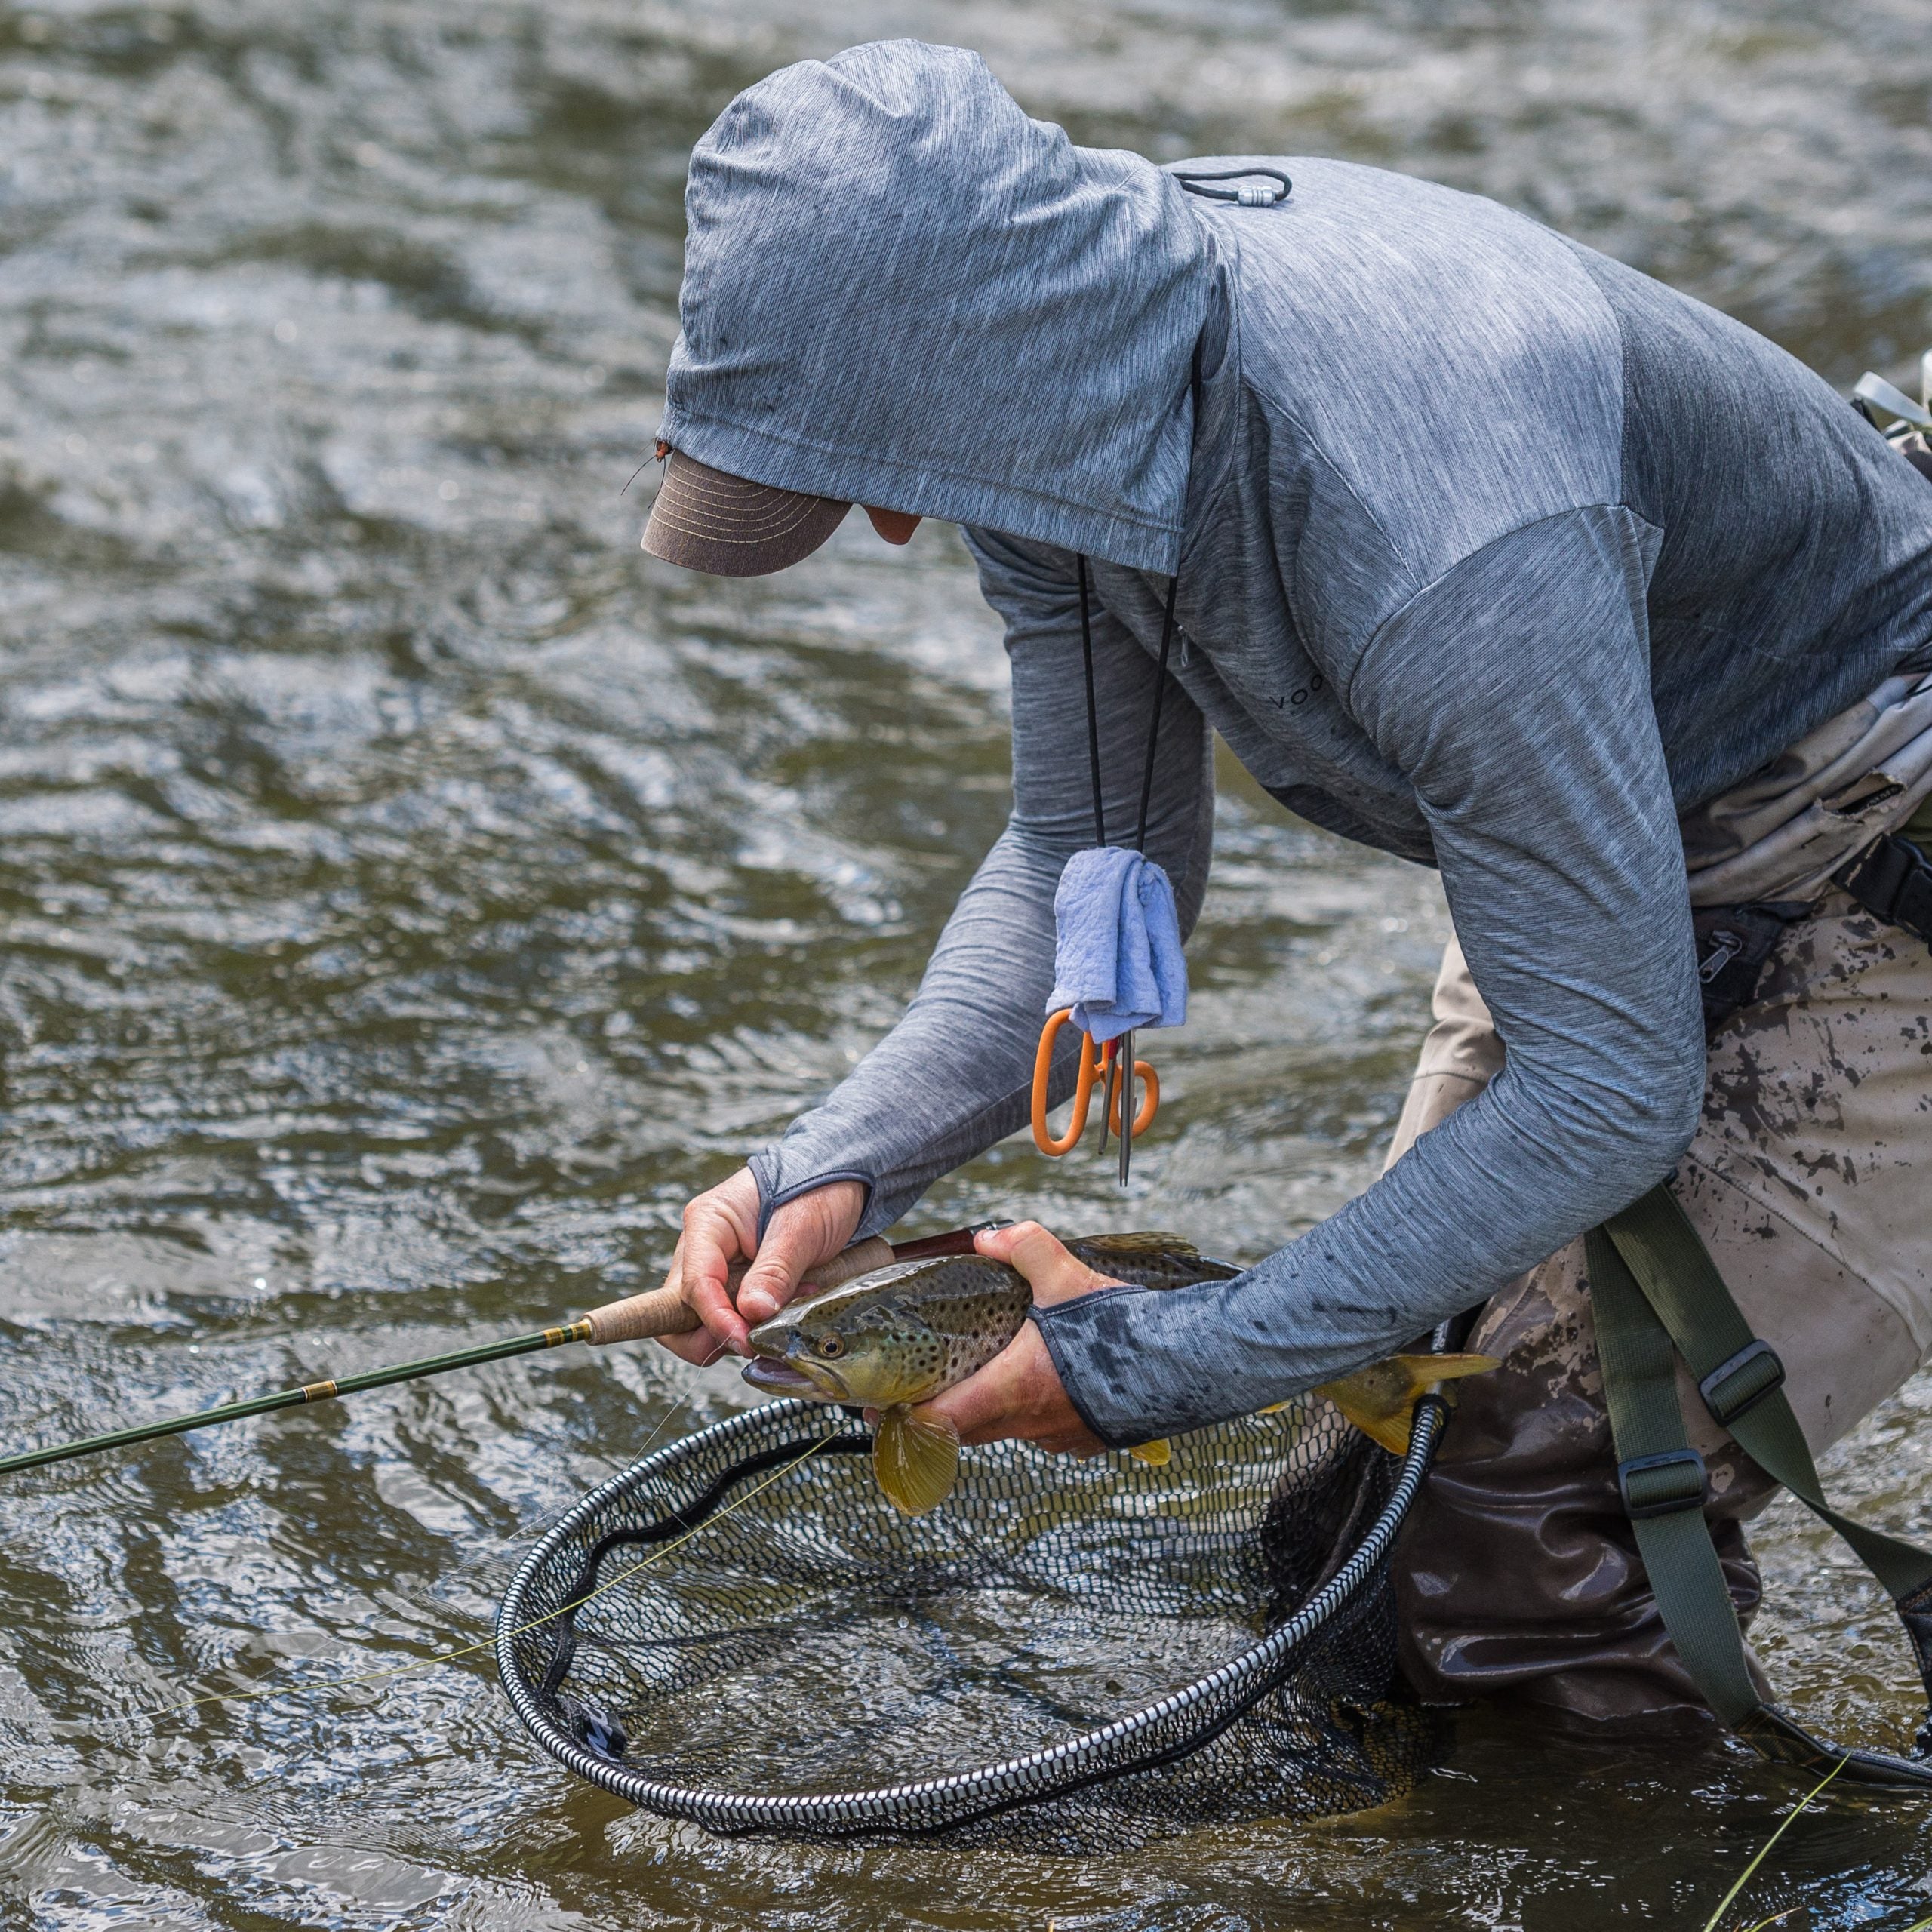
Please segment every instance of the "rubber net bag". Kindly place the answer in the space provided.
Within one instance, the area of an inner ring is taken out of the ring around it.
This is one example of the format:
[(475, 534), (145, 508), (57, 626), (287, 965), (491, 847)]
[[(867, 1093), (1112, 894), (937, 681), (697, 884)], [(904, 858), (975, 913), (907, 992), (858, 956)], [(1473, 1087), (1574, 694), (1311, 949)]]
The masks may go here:
[(1424, 1401), (1405, 1460), (1379, 1450), (1318, 1396), (1176, 1440), (1165, 1468), (1115, 1454), (1078, 1463), (1009, 1442), (964, 1451), (954, 1494), (922, 1518), (896, 1512), (875, 1487), (866, 1430), (835, 1410), (786, 1400), (749, 1411), (653, 1454), (592, 1491), (536, 1546), (513, 1576), (497, 1617), (497, 1659), (512, 1704), (539, 1744), (571, 1770), (645, 1809), (724, 1834), (869, 1841), (934, 1837), (1075, 1853), (1130, 1847), (1164, 1832), (1245, 1819), (1334, 1815), (1377, 1804), (1407, 1788), (1429, 1760), (1435, 1727), (1398, 1681), (1389, 1548), (1427, 1467), (1443, 1411)]

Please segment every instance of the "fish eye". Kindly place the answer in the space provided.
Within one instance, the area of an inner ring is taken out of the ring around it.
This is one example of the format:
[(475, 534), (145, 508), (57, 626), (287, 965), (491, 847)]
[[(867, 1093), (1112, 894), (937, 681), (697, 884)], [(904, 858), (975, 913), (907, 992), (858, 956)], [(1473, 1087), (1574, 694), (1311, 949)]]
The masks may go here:
[(828, 1334), (820, 1339), (817, 1345), (818, 1352), (821, 1355), (829, 1358), (835, 1358), (844, 1353), (845, 1344), (842, 1338), (835, 1334)]

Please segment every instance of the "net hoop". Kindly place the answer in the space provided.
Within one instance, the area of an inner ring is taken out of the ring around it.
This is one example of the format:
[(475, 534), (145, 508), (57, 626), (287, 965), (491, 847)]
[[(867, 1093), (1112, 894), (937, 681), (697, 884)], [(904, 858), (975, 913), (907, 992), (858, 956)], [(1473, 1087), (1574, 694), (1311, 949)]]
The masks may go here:
[[(1121, 1747), (1207, 1700), (1252, 1685), (1257, 1696), (1293, 1667), (1296, 1657), (1374, 1580), (1428, 1471), (1447, 1410), (1440, 1398), (1426, 1396), (1417, 1407), (1411, 1442), (1387, 1499), (1360, 1543), (1325, 1584), (1280, 1626), (1206, 1676), (1131, 1714), (1018, 1756), (943, 1777), (836, 1792), (808, 1794), (739, 1793), (689, 1788), (648, 1777), (589, 1751), (554, 1721), (516, 1657), (515, 1637), (540, 1617), (528, 1593), (560, 1547), (613, 1503), (688, 1459), (725, 1449), (781, 1419), (797, 1426), (801, 1438), (826, 1441), (852, 1426), (836, 1410), (792, 1399), (742, 1412), (658, 1451), (592, 1489), (527, 1555), (509, 1583), (497, 1614), (495, 1651), (500, 1678), (520, 1721), (543, 1750), (574, 1774), (643, 1810), (724, 1835), (763, 1833), (826, 1838), (883, 1832), (903, 1836), (944, 1832), (1035, 1801), (1050, 1798), (1131, 1773), (1175, 1754), (1169, 1746), (1121, 1762)], [(1208, 1742), (1238, 1716), (1246, 1700), (1191, 1740), (1189, 1749)]]

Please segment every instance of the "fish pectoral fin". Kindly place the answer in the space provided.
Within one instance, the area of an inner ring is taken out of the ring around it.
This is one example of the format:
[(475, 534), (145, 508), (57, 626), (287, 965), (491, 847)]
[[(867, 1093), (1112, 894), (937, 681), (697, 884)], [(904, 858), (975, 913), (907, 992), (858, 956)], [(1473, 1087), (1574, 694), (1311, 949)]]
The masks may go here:
[(1318, 1386), (1315, 1392), (1331, 1401), (1347, 1420), (1386, 1450), (1398, 1456), (1406, 1455), (1409, 1446), (1412, 1401), (1390, 1407), (1377, 1390), (1358, 1386), (1358, 1377), (1352, 1376)]
[(1500, 1358), (1479, 1353), (1407, 1354), (1392, 1358), (1411, 1377), (1417, 1397), (1437, 1383), (1487, 1372), (1501, 1365)]
[(933, 1509), (951, 1492), (957, 1477), (960, 1447), (958, 1432), (949, 1419), (904, 1405), (895, 1405), (883, 1412), (876, 1429), (873, 1453), (875, 1473), (881, 1491), (895, 1508), (908, 1515), (921, 1515)]
[(1478, 1354), (1407, 1354), (1392, 1358), (1318, 1387), (1315, 1392), (1332, 1402), (1349, 1421), (1392, 1454), (1406, 1456), (1409, 1445), (1412, 1412), (1417, 1400), (1437, 1383), (1484, 1372), (1500, 1365), (1497, 1358)]
[(1296, 1398), (1291, 1398), (1281, 1401), (1269, 1404), (1255, 1411), (1255, 1414), (1260, 1416), (1270, 1415), (1282, 1412), (1291, 1407)]
[(1130, 1447), (1126, 1454), (1152, 1466), (1166, 1467), (1172, 1460), (1170, 1443), (1164, 1438)]

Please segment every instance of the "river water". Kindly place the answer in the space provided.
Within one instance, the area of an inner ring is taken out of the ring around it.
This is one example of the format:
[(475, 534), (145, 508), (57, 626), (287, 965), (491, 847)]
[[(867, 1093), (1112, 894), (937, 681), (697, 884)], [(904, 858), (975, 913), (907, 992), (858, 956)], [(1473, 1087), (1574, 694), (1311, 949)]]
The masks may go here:
[[(534, 1326), (654, 1278), (681, 1201), (778, 1128), (886, 1026), (1006, 802), (1002, 654), (955, 534), (929, 528), (902, 554), (851, 527), (803, 568), (749, 585), (681, 577), (635, 549), (678, 273), (684, 155), (732, 93), (784, 60), (892, 33), (975, 45), (1032, 110), (1160, 158), (1227, 148), (1340, 153), (1480, 188), (1730, 309), (1847, 384), (1868, 365), (1903, 380), (1932, 325), (1932, 42), (1921, 5), (1466, 0), (1347, 4), (754, 0), (182, 0), (151, 7), (73, 1), (0, 11), (0, 1447), (60, 1438)], [(638, 1349), (530, 1360), (11, 1480), (0, 1489), (0, 1922), (13, 1927), (1180, 1927), (1700, 1925), (1791, 1793), (1737, 1759), (1577, 1752), (1470, 1717), (1442, 1774), (1386, 1811), (1327, 1825), (1204, 1833), (1106, 1860), (731, 1844), (629, 1812), (540, 1758), (514, 1724), (484, 1654), (343, 1692), (300, 1689), (481, 1640), (518, 1540), (641, 1445), (752, 1400), (737, 1379)], [(1260, 1254), (1364, 1185), (1396, 1111), (1444, 922), (1431, 878), (1292, 823), (1228, 769), (1190, 1027), (1160, 1047), (1169, 1103), (1123, 1208), (1101, 1170), (1004, 1147), (934, 1192), (920, 1226), (991, 1213), (1177, 1228), (1230, 1255)], [(1763, 1641), (1783, 1687), (1823, 1722), (1873, 1735), (1912, 1718), (1883, 1603), (1782, 1509), (1761, 1536), (1774, 1589)], [(1804, 1903), (1810, 1925), (1905, 1924), (1931, 1908), (1932, 1844), (1918, 1810), (1847, 1801), (1799, 1821), (1737, 1923)], [(1903, 1526), (1932, 1527), (1921, 1382), (1832, 1458), (1832, 1480)], [(147, 1720), (205, 1690), (284, 1684), (285, 1694)]]

